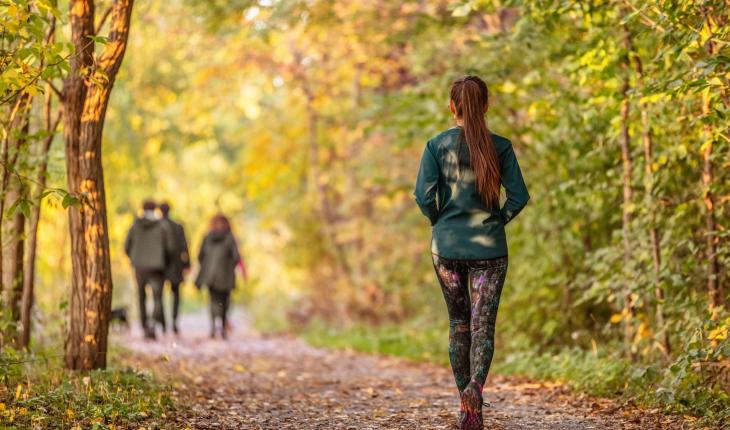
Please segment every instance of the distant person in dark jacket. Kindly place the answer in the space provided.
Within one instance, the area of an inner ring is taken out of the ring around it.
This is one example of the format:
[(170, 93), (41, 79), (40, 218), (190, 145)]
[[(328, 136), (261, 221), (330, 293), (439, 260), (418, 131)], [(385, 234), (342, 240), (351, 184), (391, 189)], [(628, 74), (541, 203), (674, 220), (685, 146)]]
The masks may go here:
[(208, 288), (209, 292), (211, 317), (211, 338), (215, 338), (216, 328), (216, 320), (220, 318), (222, 338), (227, 338), (227, 316), (230, 303), (231, 292), (235, 287), (235, 267), (242, 264), (239, 251), (228, 220), (224, 215), (218, 214), (211, 219), (209, 231), (203, 240), (198, 257), (200, 269), (196, 282), (197, 288)]
[(141, 216), (136, 218), (125, 240), (125, 251), (134, 267), (138, 290), (139, 309), (142, 327), (147, 338), (155, 338), (155, 323), (150, 324), (147, 317), (146, 302), (146, 286), (151, 285), (154, 301), (153, 319), (162, 325), (163, 333), (166, 328), (162, 300), (162, 295), (164, 280), (164, 271), (167, 265), (167, 261), (174, 248), (171, 234), (166, 225), (162, 223), (156, 213), (156, 204), (152, 201), (148, 200), (143, 203), (143, 212)]
[(175, 334), (179, 333), (177, 322), (179, 312), (180, 298), (180, 286), (184, 279), (184, 272), (190, 268), (190, 261), (187, 241), (183, 226), (169, 218), (170, 205), (165, 202), (160, 205), (160, 209), (162, 214), (162, 220), (167, 226), (172, 235), (174, 247), (165, 270), (165, 277), (170, 284), (173, 297), (172, 318), (172, 327)]

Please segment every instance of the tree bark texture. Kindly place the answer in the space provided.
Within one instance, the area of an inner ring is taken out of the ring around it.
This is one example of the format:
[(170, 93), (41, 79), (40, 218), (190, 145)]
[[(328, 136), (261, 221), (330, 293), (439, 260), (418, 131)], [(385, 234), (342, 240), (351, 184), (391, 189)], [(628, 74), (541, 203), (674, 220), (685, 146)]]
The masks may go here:
[(68, 191), (81, 199), (80, 204), (69, 207), (69, 225), (71, 240), (72, 276), (68, 328), (65, 351), (65, 364), (68, 369), (87, 369), (104, 368), (106, 364), (107, 341), (112, 292), (112, 283), (101, 145), (103, 125), (110, 94), (126, 48), (133, 0), (117, 0), (113, 3), (108, 41), (98, 58), (94, 56), (94, 43), (90, 36), (95, 36), (93, 0), (75, 0), (70, 3), (72, 38), (76, 53), (71, 62), (72, 70), (64, 83), (63, 102)]

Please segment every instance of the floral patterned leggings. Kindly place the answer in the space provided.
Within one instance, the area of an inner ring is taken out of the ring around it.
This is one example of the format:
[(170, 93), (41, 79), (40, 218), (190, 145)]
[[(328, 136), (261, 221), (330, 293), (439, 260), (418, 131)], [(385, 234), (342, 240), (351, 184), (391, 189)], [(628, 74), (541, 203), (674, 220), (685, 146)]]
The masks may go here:
[(507, 270), (508, 262), (507, 257), (485, 260), (465, 260), (447, 259), (433, 254), (433, 262), (441, 286), (448, 310), (450, 323), (449, 342), (449, 353), (451, 366), (459, 392), (462, 393), (470, 383), (476, 383), (480, 395), (487, 377), (494, 351), (494, 340), (495, 324), (499, 302)]

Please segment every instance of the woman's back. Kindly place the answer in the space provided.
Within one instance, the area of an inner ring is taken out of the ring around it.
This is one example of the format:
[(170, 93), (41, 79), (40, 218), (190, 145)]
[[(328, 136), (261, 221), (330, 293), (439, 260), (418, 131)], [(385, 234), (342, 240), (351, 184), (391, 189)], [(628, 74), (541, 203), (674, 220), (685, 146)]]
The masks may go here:
[(196, 283), (197, 287), (206, 286), (214, 290), (221, 291), (229, 291), (234, 289), (235, 285), (235, 267), (239, 260), (240, 256), (235, 240), (231, 232), (211, 232), (206, 235), (201, 246), (199, 255), (200, 271)]
[(497, 204), (487, 205), (477, 189), (475, 174), (471, 167), (469, 149), (464, 139), (462, 128), (455, 127), (445, 131), (428, 141), (423, 156), (415, 190), (416, 200), (424, 214), (429, 217), (433, 226), (432, 252), (445, 258), (476, 259), (486, 259), (507, 256), (507, 247), (504, 227), (524, 206), (529, 198), (510, 140), (495, 134), (490, 135), (499, 159), (501, 182), (506, 191), (507, 200), (501, 210)]

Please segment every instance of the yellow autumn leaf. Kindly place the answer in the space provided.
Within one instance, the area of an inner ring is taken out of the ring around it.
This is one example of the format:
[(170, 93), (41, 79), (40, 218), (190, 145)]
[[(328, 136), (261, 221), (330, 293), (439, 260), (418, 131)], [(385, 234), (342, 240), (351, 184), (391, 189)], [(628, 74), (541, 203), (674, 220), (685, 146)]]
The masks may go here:
[(615, 314), (613, 314), (610, 319), (610, 322), (614, 324), (616, 324), (620, 323), (622, 319), (622, 315), (619, 313)]
[(641, 339), (647, 338), (650, 336), (651, 332), (649, 329), (649, 327), (646, 323), (642, 322), (639, 326), (638, 330), (637, 331), (637, 335), (636, 339), (637, 341)]
[(708, 335), (709, 339), (715, 341), (719, 341), (727, 339), (727, 332), (728, 330), (724, 327), (719, 327), (710, 331)]
[(714, 142), (714, 140), (713, 139), (709, 139), (705, 141), (704, 141), (700, 147), (699, 151), (700, 153), (704, 153)]

